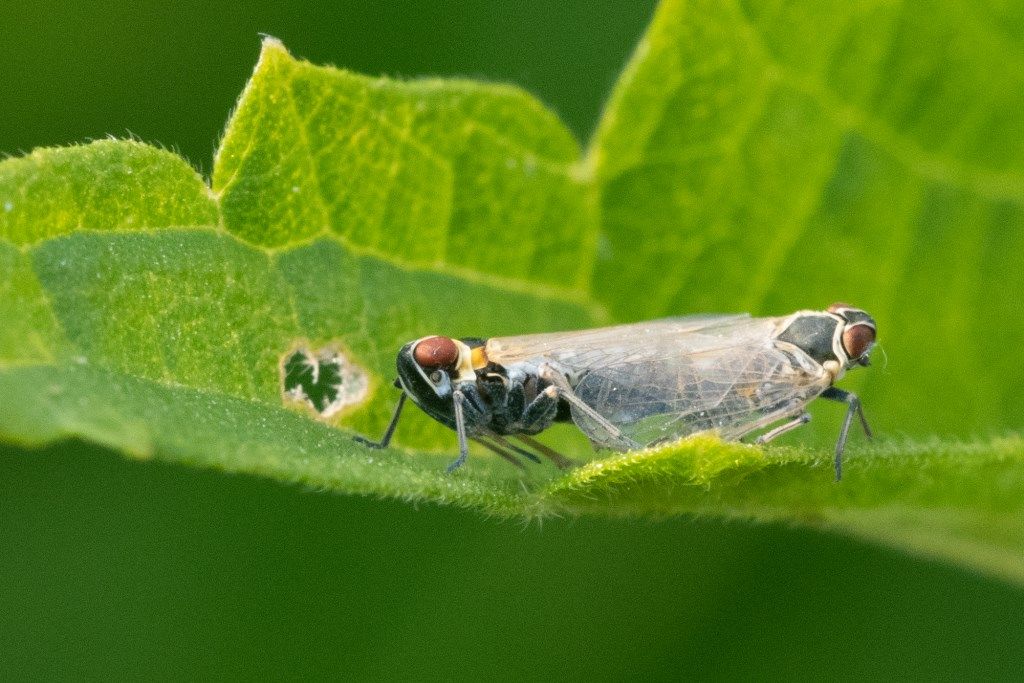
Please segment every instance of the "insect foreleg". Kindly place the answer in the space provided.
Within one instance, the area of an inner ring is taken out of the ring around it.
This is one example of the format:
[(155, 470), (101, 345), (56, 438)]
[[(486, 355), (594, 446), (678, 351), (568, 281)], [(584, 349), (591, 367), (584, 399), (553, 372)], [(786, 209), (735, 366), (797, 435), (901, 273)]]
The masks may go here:
[(835, 464), (836, 480), (840, 481), (842, 474), (842, 458), (850, 427), (855, 413), (857, 414), (868, 438), (872, 438), (873, 434), (864, 415), (860, 400), (855, 394), (831, 386), (820, 395), (822, 398), (848, 404), (848, 409), (842, 425), (835, 452)]
[(517, 422), (522, 431), (529, 433), (535, 433), (548, 426), (557, 411), (558, 405), (558, 390), (553, 386), (549, 386), (542, 391), (526, 406)]
[(481, 378), (478, 383), (484, 393), (492, 406), (504, 407), (508, 402), (509, 398), (509, 382), (507, 378), (495, 373), (489, 373)]
[(557, 389), (553, 386), (549, 386), (537, 395), (523, 411), (516, 425), (521, 430), (513, 436), (547, 457), (560, 469), (569, 469), (575, 464), (563, 455), (528, 436), (544, 429), (550, 425), (558, 409), (559, 402)]
[(792, 420), (781, 425), (759, 436), (755, 441), (756, 444), (762, 444), (767, 443), (781, 435), (808, 423), (811, 419), (810, 413), (803, 413)]
[(452, 392), (455, 419), (455, 423), (459, 446), (459, 455), (457, 459), (448, 465), (445, 472), (450, 473), (464, 464), (468, 458), (468, 441), (466, 429), (463, 404), (464, 396), (461, 390), (457, 389)]
[(389, 444), (397, 427), (407, 396), (403, 390), (388, 425), (383, 435), (379, 441), (372, 441), (360, 435), (354, 435), (352, 440), (372, 448), (379, 449), (386, 448)]
[(546, 363), (539, 366), (538, 373), (541, 378), (549, 381), (558, 394), (562, 398), (606, 431), (608, 435), (628, 448), (636, 448), (640, 445), (623, 436), (621, 430), (607, 420), (577, 396), (563, 374)]

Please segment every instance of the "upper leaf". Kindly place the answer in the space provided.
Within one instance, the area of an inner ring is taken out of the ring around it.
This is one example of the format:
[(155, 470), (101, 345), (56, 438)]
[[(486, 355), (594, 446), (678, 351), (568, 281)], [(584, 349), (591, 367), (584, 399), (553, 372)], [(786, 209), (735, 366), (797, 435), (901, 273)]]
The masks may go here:
[(1024, 334), (1024, 301), (1010, 293), (1024, 291), (1024, 103), (1024, 71), (1004, 67), (1020, 61), (1021, 34), (1006, 38), (987, 22), (986, 9), (957, 3), (785, 3), (664, 1), (616, 89), (587, 158), (598, 185), (604, 240), (593, 288), (618, 318), (629, 319), (697, 311), (748, 311), (775, 315), (801, 308), (820, 309), (834, 301), (848, 301), (875, 315), (884, 352), (883, 367), (850, 379), (882, 432), (969, 434), (1024, 425), (1024, 402), (1017, 396), (1024, 369), (1013, 351)]
[[(369, 400), (350, 409), (343, 419), (371, 435), (381, 431), (394, 402), (394, 353), (403, 342), (430, 333), (489, 334), (592, 324), (592, 305), (568, 283), (589, 277), (585, 264), (556, 250), (566, 267), (540, 264), (533, 279), (523, 273), (535, 265), (527, 258), (487, 265), (513, 233), (494, 228), (516, 206), (543, 239), (591, 239), (594, 229), (568, 171), (579, 151), (554, 117), (521, 92), (507, 87), (383, 83), (297, 62), (270, 40), (218, 154), (214, 193), (181, 158), (136, 142), (103, 141), (80, 147), (41, 151), (0, 164), (0, 425), (5, 439), (31, 445), (66, 437), (84, 438), (139, 456), (183, 460), (347, 490), (491, 505), (521, 491), (518, 473), (502, 464), (474, 459), (468, 480), (443, 476), (444, 455), (408, 459), (399, 453), (369, 454), (344, 434), (293, 410), (282, 385), (281, 360), (298, 347), (331, 346), (371, 382)], [(361, 103), (367, 114), (348, 134), (314, 148), (297, 144), (292, 135), (316, 140), (312, 122), (329, 110), (337, 113), (369, 89), (396, 102)], [(411, 412), (399, 435), (399, 443), (451, 447), (450, 435), (429, 419)], [(450, 216), (416, 234), (397, 198), (412, 206), (432, 206), (439, 196), (434, 181), (446, 182)], [(376, 236), (349, 232), (359, 213), (379, 212)], [(335, 194), (309, 184), (315, 178), (366, 185)], [(398, 178), (391, 200), (369, 192), (391, 174)], [(469, 174), (483, 191), (454, 185), (456, 174)], [(495, 185), (515, 187), (517, 196), (497, 201)], [(467, 244), (448, 257), (450, 230)], [(380, 176), (367, 178), (366, 165), (380, 164)], [(402, 118), (396, 109), (404, 101), (415, 115)], [(379, 141), (365, 148), (349, 143), (373, 138)], [(316, 103), (301, 98), (301, 91), (320, 95)], [(311, 206), (319, 223), (306, 220)], [(399, 155), (419, 149), (423, 157)], [(434, 170), (416, 166), (426, 158)]]
[(468, 269), (483, 277), (502, 277), (576, 289), (589, 280), (592, 248), (597, 228), (572, 170), (579, 157), (578, 144), (555, 117), (524, 92), (511, 87), (454, 81), (416, 81), (405, 83), (370, 78), (293, 60), (277, 41), (267, 39), (254, 74), (230, 122), (214, 166), (213, 189), (220, 194), (226, 229), (246, 241), (273, 247), (297, 244), (318, 236), (335, 235), (348, 247), (394, 262)]
[(26, 157), (6, 160), (0, 166), (0, 236), (16, 245), (32, 245), (47, 239), (81, 231), (137, 231), (179, 226), (216, 226), (219, 220), (216, 201), (197, 173), (177, 155), (136, 142), (108, 140), (73, 148), (36, 150)]

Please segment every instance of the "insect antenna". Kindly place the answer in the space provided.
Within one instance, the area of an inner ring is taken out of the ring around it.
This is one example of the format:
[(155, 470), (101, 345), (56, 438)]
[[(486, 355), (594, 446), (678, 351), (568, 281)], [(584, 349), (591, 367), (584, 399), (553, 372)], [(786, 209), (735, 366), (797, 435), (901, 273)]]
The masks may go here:
[(488, 441), (483, 437), (477, 436), (472, 439), (489, 450), (521, 469), (525, 469), (525, 467), (519, 459), (514, 455), (495, 444)]
[(522, 434), (518, 434), (514, 437), (549, 458), (559, 469), (570, 469), (576, 465), (575, 462), (560, 453), (527, 435)]
[(541, 462), (540, 458), (535, 454), (511, 443), (502, 436), (500, 435), (492, 435), (491, 438), (503, 447), (525, 457), (533, 462), (540, 464)]
[(886, 371), (888, 364), (888, 357), (886, 352), (884, 348), (880, 342), (876, 342), (875, 346), (882, 355), (883, 357), (883, 361), (881, 371)]

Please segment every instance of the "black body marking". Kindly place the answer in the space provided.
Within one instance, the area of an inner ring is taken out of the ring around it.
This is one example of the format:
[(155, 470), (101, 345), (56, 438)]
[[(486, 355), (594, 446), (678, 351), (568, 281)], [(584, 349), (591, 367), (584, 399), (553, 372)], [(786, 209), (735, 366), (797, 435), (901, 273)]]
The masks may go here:
[[(559, 418), (568, 419), (570, 412), (561, 399), (545, 392), (550, 383), (535, 376), (527, 376), (520, 379), (510, 378), (504, 368), (491, 363), (475, 372), (476, 382), (460, 382), (457, 400), (450, 373), (442, 370), (427, 371), (416, 362), (413, 353), (415, 343), (403, 345), (396, 362), (398, 377), (395, 384), (404, 391), (402, 400), (407, 396), (432, 418), (457, 432), (460, 437), (460, 457), (449, 466), (452, 471), (465, 462), (463, 443), (467, 439), (477, 440), (493, 451), (496, 447), (525, 455), (523, 450), (506, 444), (498, 446), (491, 442), (484, 443), (487, 437), (514, 435), (532, 435), (541, 432)], [(401, 401), (383, 440), (375, 443), (359, 437), (360, 443), (383, 448), (389, 442), (401, 410)], [(460, 340), (472, 348), (483, 344), (483, 340), (473, 338)], [(535, 461), (537, 456), (530, 452), (527, 457)]]
[(791, 343), (798, 347), (820, 364), (830, 360), (837, 360), (833, 347), (833, 342), (837, 328), (841, 323), (829, 314), (800, 315), (781, 333), (775, 338), (779, 340)]

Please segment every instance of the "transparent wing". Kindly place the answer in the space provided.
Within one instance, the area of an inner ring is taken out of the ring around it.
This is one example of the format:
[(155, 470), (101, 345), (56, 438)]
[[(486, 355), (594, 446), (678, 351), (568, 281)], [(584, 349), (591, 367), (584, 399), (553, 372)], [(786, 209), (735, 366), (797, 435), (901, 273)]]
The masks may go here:
[[(623, 436), (643, 446), (666, 442), (700, 431), (715, 429), (726, 439), (735, 439), (797, 412), (828, 386), (828, 377), (821, 366), (796, 347), (773, 341), (782, 318), (753, 318), (743, 315), (686, 317), (576, 332), (490, 339), (487, 348), (488, 359), (503, 364), (523, 363), (532, 365), (548, 362), (565, 375), (581, 400), (622, 431)], [(574, 407), (573, 420), (594, 441), (606, 447), (623, 449), (624, 442), (609, 435), (608, 431)]]
[(586, 330), (491, 338), (487, 341), (486, 352), (490, 361), (503, 365), (534, 361), (563, 362), (578, 368), (595, 363), (607, 362), (638, 352), (660, 353), (666, 343), (675, 347), (688, 344), (704, 345), (718, 343), (735, 334), (738, 328), (749, 328), (770, 319), (753, 319), (747, 314), (687, 316)]
[[(578, 378), (574, 390), (581, 400), (622, 431), (623, 436), (643, 446), (672, 441), (695, 432), (715, 429), (726, 439), (735, 439), (800, 411), (828, 386), (828, 377), (821, 366), (794, 347), (778, 345), (768, 339), (756, 345), (745, 344), (666, 356), (641, 363), (626, 362), (592, 368)], [(621, 449), (624, 444), (575, 408), (572, 418), (592, 440), (607, 447)]]

